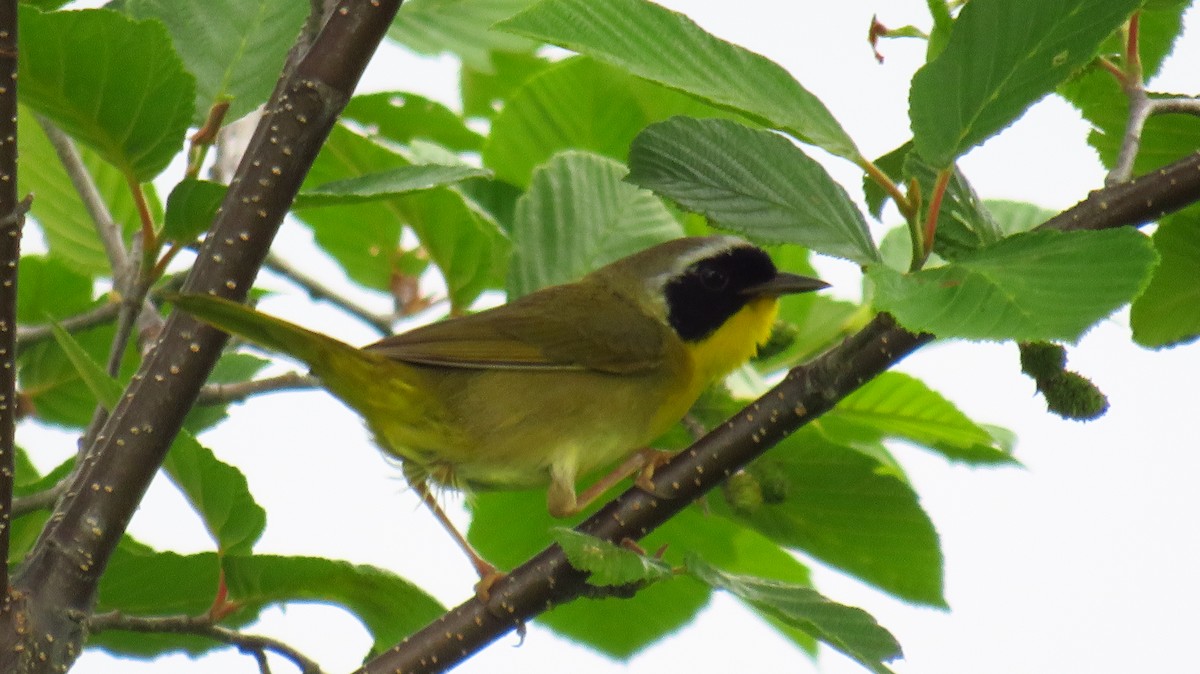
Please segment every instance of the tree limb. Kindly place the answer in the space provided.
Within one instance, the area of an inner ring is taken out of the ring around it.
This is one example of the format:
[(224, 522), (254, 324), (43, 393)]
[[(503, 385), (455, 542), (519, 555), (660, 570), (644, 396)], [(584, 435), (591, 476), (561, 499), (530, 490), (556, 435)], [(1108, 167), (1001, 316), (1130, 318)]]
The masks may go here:
[[(69, 666), (79, 654), (86, 631), (81, 618), (89, 613), (98, 583), (115, 548), (224, 345), (227, 336), (180, 313), (174, 313), (93, 444), (86, 448), (76, 475), (13, 583), (20, 600), (0, 619), (0, 671), (48, 672)], [(187, 292), (212, 294), (243, 300), (303, 179), (399, 7), (401, 0), (342, 0), (307, 50), (296, 52), (295, 66), (279, 82), (183, 289)]]
[(6, 610), (10, 600), (10, 577), (8, 561), (10, 546), (10, 525), (15, 473), (15, 449), (16, 399), (15, 382), (17, 282), (22, 227), (30, 200), (19, 201), (17, 190), (17, 29), (17, 0), (0, 0), (0, 84), (0, 148), (0, 602)]
[[(933, 339), (932, 335), (910, 333), (887, 314), (878, 314), (865, 328), (807, 364), (794, 367), (778, 385), (655, 472), (656, 496), (633, 487), (579, 525), (576, 530), (615, 543), (624, 539), (639, 540), (794, 431), (833, 407), (837, 402)], [(465, 602), (357, 670), (359, 674), (438, 672), (451, 668), (476, 651), (554, 605), (576, 598), (584, 592), (586, 573), (573, 569), (559, 546), (553, 544), (492, 586), (488, 604), (473, 599)], [(1087, 199), (1043, 224), (1040, 228), (1067, 229), (1102, 229), (1141, 224), (1200, 200), (1200, 157), (1198, 153), (1139, 179), (1091, 193)]]

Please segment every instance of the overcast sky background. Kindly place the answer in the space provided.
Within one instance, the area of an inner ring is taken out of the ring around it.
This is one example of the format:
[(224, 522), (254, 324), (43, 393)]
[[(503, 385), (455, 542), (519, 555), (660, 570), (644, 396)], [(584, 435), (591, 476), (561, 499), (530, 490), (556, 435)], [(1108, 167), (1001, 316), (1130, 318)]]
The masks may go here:
[[(1070, 354), (1070, 367), (1092, 378), (1111, 399), (1107, 417), (1084, 425), (1047, 416), (1030, 380), (1020, 374), (1013, 345), (951, 343), (924, 349), (900, 365), (950, 398), (974, 419), (1015, 429), (1024, 469), (972, 470), (909, 447), (895, 448), (943, 540), (949, 612), (913, 607), (813, 563), (818, 589), (838, 601), (863, 607), (896, 635), (907, 653), (896, 672), (913, 674), (1180, 671), (1194, 666), (1200, 587), (1198, 456), (1193, 418), (1200, 347), (1148, 352), (1130, 345), (1125, 311), (1090, 332)], [(392, 569), (430, 590), (448, 606), (465, 600), (475, 579), (470, 567), (374, 448), (357, 417), (322, 392), (273, 394), (234, 410), (233, 418), (201, 440), (246, 472), (253, 492), (271, 515), (259, 552), (333, 556)], [(826, 104), (868, 156), (878, 156), (908, 139), (907, 86), (925, 47), (915, 40), (887, 41), (881, 66), (864, 40), (873, 13), (889, 26), (930, 24), (921, 0), (853, 2), (670, 0), (661, 3), (688, 14), (709, 31), (779, 62)], [(757, 671), (763, 668), (840, 674), (865, 671), (827, 648), (815, 665), (733, 600), (719, 595), (697, 622), (628, 662), (617, 663), (565, 642), (533, 624), (522, 648), (507, 636), (459, 669), (464, 672), (582, 672)], [(1023, 200), (1057, 210), (1071, 205), (1103, 182), (1103, 171), (1085, 142), (1086, 126), (1069, 106), (1052, 97), (959, 163), (982, 197)], [(370, 641), (358, 622), (335, 608), (306, 605), (271, 611), (252, 631), (282, 638), (336, 672), (353, 669)], [(132, 524), (131, 533), (155, 547), (192, 553), (209, 547), (202, 527), (170, 485), (159, 479)], [(361, 90), (405, 90), (429, 95), (457, 108), (457, 75), (452, 59), (419, 59), (389, 48), (372, 64)], [(256, 672), (253, 659), (228, 650), (195, 662), (179, 656), (152, 663), (121, 661), (99, 653), (86, 654), (73, 671), (88, 674), (119, 672)], [(373, 339), (371, 332), (327, 307), (315, 311), (295, 292), (263, 303), (263, 308), (359, 344)], [(1200, 41), (1193, 24), (1153, 88), (1196, 94)], [(315, 254), (302, 227), (286, 225), (276, 249), (331, 279), (342, 278), (335, 265)], [(26, 447), (56, 447), (60, 454), (43, 454), (43, 467), (74, 451), (74, 438), (25, 428), (20, 439)], [(856, 199), (861, 199), (860, 174), (848, 163), (811, 150)], [(853, 298), (861, 281), (853, 267), (819, 263), (837, 292)], [(280, 660), (273, 671), (292, 671)], [(383, 298), (366, 297), (383, 310)]]

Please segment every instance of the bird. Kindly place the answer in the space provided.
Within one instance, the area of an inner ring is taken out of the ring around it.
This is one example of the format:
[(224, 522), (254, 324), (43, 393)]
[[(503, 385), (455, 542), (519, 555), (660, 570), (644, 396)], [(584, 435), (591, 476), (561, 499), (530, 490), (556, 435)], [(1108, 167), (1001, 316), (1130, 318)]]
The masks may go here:
[[(645, 446), (682, 419), (704, 390), (749, 360), (771, 334), (781, 296), (827, 288), (822, 280), (778, 270), (765, 250), (733, 235), (673, 239), (604, 265), (573, 282), (546, 287), (487, 310), (444, 319), (359, 348), (214, 295), (182, 294), (171, 298), (176, 307), (213, 326), (305, 363), (328, 391), (362, 416), (383, 452), (399, 460), (405, 478), (470, 559), (481, 579), (476, 591), (482, 599), (500, 572), (473, 549), (440, 509), (432, 485), (471, 492), (547, 486), (547, 511), (556, 518), (578, 514), (605, 490), (639, 469), (652, 470)], [(577, 491), (578, 478), (618, 464), (618, 468), (581, 493)]]

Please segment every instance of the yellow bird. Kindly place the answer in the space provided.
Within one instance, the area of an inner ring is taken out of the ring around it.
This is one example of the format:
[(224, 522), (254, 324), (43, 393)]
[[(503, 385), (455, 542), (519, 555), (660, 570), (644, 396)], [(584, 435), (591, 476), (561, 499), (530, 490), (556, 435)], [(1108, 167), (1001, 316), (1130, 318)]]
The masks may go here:
[[(703, 390), (748, 360), (769, 336), (782, 295), (826, 288), (821, 280), (778, 271), (766, 252), (734, 236), (675, 239), (613, 262), (571, 283), (548, 287), (487, 311), (437, 322), (358, 348), (217, 297), (191, 295), (172, 298), (178, 307), (215, 326), (306, 363), (329, 391), (364, 417), (383, 451), (400, 459), (407, 479), (472, 560), (486, 587), (497, 574), (449, 523), (430, 491), (429, 483), (465, 490), (517, 489), (548, 484), (547, 508), (557, 518), (577, 513), (607, 488), (641, 466), (635, 454), (685, 415)], [(577, 497), (576, 478), (624, 461), (624, 467)]]

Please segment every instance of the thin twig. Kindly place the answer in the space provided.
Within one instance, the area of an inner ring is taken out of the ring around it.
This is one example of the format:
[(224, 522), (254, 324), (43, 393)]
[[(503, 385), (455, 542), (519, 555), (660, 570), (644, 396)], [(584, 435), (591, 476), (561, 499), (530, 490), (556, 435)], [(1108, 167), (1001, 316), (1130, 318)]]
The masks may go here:
[(320, 382), (316, 377), (295, 372), (290, 372), (278, 376), (256, 380), (226, 384), (207, 384), (201, 390), (196, 403), (201, 406), (223, 404), (242, 401), (255, 394), (288, 390), (301, 390), (319, 386)]
[[(1146, 91), (1139, 47), (1140, 13), (1134, 12), (1125, 30), (1126, 40), (1124, 67), (1116, 72), (1116, 76), (1129, 101), (1129, 111), (1117, 159), (1113, 168), (1106, 177), (1105, 184), (1110, 187), (1127, 181), (1132, 177), (1135, 162), (1138, 154), (1145, 125), (1149, 117), (1160, 114), (1177, 113), (1200, 115), (1200, 98), (1177, 96), (1153, 97)], [(1107, 66), (1111, 70), (1114, 66), (1109, 62)]]
[[(58, 325), (66, 331), (71, 332), (88, 328), (107, 323), (115, 318), (120, 309), (120, 304), (109, 302), (80, 314), (59, 320)], [(16, 336), (18, 345), (22, 347), (49, 340), (53, 338), (53, 326), (49, 324), (37, 324), (39, 325), (18, 326)]]
[(1150, 103), (1152, 110), (1152, 114), (1186, 114), (1196, 116), (1200, 116), (1200, 98), (1175, 96), (1160, 98), (1154, 98), (1151, 93)]
[(1113, 168), (1106, 177), (1105, 184), (1111, 186), (1124, 182), (1132, 176), (1134, 163), (1140, 148), (1140, 142), (1145, 123), (1152, 113), (1153, 106), (1140, 80), (1135, 82), (1130, 82), (1126, 87), (1126, 94), (1129, 100), (1129, 111), (1117, 159)]
[(66, 489), (69, 482), (70, 476), (66, 476), (54, 485), (45, 490), (24, 496), (14, 498), (11, 506), (13, 517), (18, 517), (37, 510), (50, 509)]
[(391, 335), (392, 320), (388, 317), (377, 314), (338, 293), (317, 279), (305, 273), (271, 251), (264, 262), (264, 267), (288, 279), (306, 291), (313, 300), (325, 300), (374, 328), (382, 335)]
[(124, 283), (129, 280), (129, 259), (119, 226), (114, 220), (79, 152), (72, 139), (47, 118), (39, 116), (38, 120), (93, 222), (113, 272), (114, 287), (120, 292), (124, 291)]
[(266, 651), (275, 652), (291, 661), (305, 674), (321, 674), (320, 665), (286, 643), (265, 636), (245, 634), (231, 629), (212, 624), (208, 616), (158, 616), (154, 617), (128, 616), (115, 611), (94, 616), (88, 622), (91, 632), (96, 633), (111, 630), (119, 630), (146, 633), (166, 633), (189, 634), (205, 637), (234, 646), (244, 653), (260, 654)]

